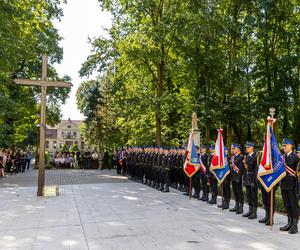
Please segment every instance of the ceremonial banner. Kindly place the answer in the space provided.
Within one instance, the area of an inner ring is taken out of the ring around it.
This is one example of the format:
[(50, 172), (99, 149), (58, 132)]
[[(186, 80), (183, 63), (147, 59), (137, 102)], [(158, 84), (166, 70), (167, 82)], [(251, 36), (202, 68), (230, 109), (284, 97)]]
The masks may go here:
[(226, 154), (225, 152), (223, 138), (222, 134), (223, 130), (222, 129), (218, 129), (218, 134), (215, 146), (215, 155), (212, 156), (212, 159), (210, 167), (210, 171), (217, 179), (219, 183), (222, 183), (226, 177), (230, 172), (230, 169)]
[(283, 156), (280, 151), (273, 131), (271, 126), (271, 122), (269, 119), (267, 127), (267, 131), (264, 144), (262, 157), (260, 165), (259, 165), (257, 178), (263, 186), (267, 192), (270, 192), (272, 189), (286, 174)]
[(184, 165), (184, 171), (188, 177), (192, 177), (201, 167), (202, 171), (206, 172), (206, 169), (204, 165), (202, 164), (201, 159), (198, 155), (196, 147), (191, 133), (189, 137), (189, 141), (187, 146), (186, 149), (186, 157)]

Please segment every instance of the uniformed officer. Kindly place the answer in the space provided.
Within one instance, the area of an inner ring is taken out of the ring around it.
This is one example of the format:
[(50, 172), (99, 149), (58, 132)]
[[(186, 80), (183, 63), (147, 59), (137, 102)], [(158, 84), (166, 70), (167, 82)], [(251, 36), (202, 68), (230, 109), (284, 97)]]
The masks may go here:
[[(192, 177), (192, 185), (194, 189), (194, 194), (192, 196), (192, 198), (199, 199), (200, 199), (200, 171), (202, 170), (198, 170)], [(198, 145), (197, 147), (196, 145), (197, 151), (199, 150), (199, 149)], [(199, 154), (198, 152), (198, 156), (199, 157), (200, 157)]]
[(164, 189), (163, 174), (163, 162), (164, 152), (165, 152), (163, 147), (160, 147), (158, 158), (158, 186), (156, 186), (156, 190), (157, 189), (161, 191)]
[(200, 155), (202, 163), (205, 167), (206, 169), (206, 173), (203, 173), (202, 170), (198, 170), (200, 171), (200, 176), (202, 188), (202, 195), (200, 199), (200, 200), (204, 201), (208, 201), (209, 186), (207, 184), (208, 180), (207, 180), (208, 162), (208, 155), (206, 152), (206, 147), (203, 145), (201, 145), (200, 148)]
[(211, 173), (209, 169), (212, 161), (212, 159), (215, 154), (215, 146), (213, 145), (209, 146), (210, 154), (208, 158), (208, 173), (207, 178), (208, 176), (208, 182), (211, 188), (211, 193), (212, 191), (211, 198), (207, 203), (212, 204), (216, 204), (217, 202), (218, 188), (217, 183), (218, 185), (218, 182), (215, 176)]
[(244, 158), (244, 165), (245, 169), (244, 176), (243, 175), (244, 180), (243, 183), (246, 188), (248, 204), (249, 204), (249, 210), (247, 213), (243, 214), (243, 217), (247, 217), (250, 219), (256, 219), (257, 217), (258, 198), (257, 177), (257, 159), (256, 154), (254, 151), (254, 143), (252, 142), (247, 142), (246, 145), (246, 150), (247, 154)]
[[(231, 177), (230, 172), (225, 178), (223, 182), (222, 188), (223, 188), (224, 203), (223, 203), (217, 206), (220, 208), (225, 209), (229, 209), (229, 207), (231, 196), (231, 192), (230, 183)], [(225, 161), (226, 159), (229, 165), (230, 162), (230, 158), (229, 149), (228, 147), (224, 147), (225, 152), (226, 156), (226, 157)]]
[(297, 196), (299, 201), (300, 197), (300, 144), (297, 149), (297, 155), (299, 159), (299, 161), (297, 169), (297, 175), (298, 179), (297, 188)]
[(185, 155), (185, 149), (186, 148), (182, 147), (178, 149), (180, 150), (179, 151), (178, 160), (177, 158), (178, 163), (179, 173), (178, 172), (179, 178), (179, 191), (183, 192), (187, 191), (186, 186), (186, 176), (183, 167), (184, 167)]
[(283, 144), (285, 166), (286, 170), (286, 175), (281, 181), (280, 185), (282, 197), (287, 214), (288, 218), (288, 224), (280, 228), (281, 231), (287, 231), (291, 234), (294, 234), (298, 232), (298, 224), (299, 212), (298, 201), (296, 192), (297, 182), (297, 168), (299, 161), (298, 156), (292, 150), (293, 145), (293, 141), (289, 139), (284, 139), (282, 144)]
[(242, 214), (243, 212), (244, 197), (243, 193), (242, 184), (242, 179), (244, 168), (243, 160), (243, 156), (241, 153), (241, 146), (236, 143), (232, 145), (234, 156), (231, 157), (231, 167), (232, 171), (231, 176), (232, 187), (235, 199), (235, 207), (230, 209), (229, 211), (232, 212), (236, 212), (236, 214)]
[(163, 156), (162, 161), (162, 179), (163, 181), (160, 189), (159, 190), (163, 192), (169, 192), (170, 182), (170, 176), (171, 160), (170, 149), (167, 147), (165, 147)]

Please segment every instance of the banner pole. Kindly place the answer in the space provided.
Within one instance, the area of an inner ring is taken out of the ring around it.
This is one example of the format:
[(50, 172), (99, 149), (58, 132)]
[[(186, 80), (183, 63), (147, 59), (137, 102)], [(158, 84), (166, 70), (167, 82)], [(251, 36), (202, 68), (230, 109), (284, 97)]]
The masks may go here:
[(189, 198), (191, 199), (192, 185), (192, 177), (188, 177), (190, 178), (189, 189)]
[[(274, 187), (273, 187), (270, 192), (270, 213), (269, 218), (270, 216), (270, 225), (272, 231), (273, 228), (274, 221), (273, 219), (274, 201), (273, 196), (274, 198)], [(270, 110), (271, 120), (272, 118), (271, 123), (272, 131), (274, 127), (274, 125), (273, 127), (274, 123), (274, 120), (275, 108), (270, 108), (269, 112)]]
[(221, 189), (222, 197), (222, 212), (224, 209), (224, 190), (223, 192), (224, 188), (224, 180), (221, 185), (221, 187), (222, 191)]
[(274, 188), (272, 188), (270, 192), (270, 225), (272, 231), (273, 228), (273, 205), (274, 201), (273, 196)]

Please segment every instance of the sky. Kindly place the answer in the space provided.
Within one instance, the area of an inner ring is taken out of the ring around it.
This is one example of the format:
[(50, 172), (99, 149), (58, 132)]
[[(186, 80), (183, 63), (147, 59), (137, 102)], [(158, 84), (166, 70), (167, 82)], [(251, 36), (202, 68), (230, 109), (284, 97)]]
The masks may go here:
[(55, 26), (58, 30), (63, 39), (60, 44), (64, 51), (62, 64), (55, 64), (54, 66), (60, 76), (69, 75), (72, 79), (73, 86), (69, 97), (65, 105), (62, 106), (62, 111), (63, 119), (67, 119), (70, 118), (74, 120), (81, 120), (84, 118), (77, 108), (76, 101), (76, 92), (81, 82), (85, 80), (79, 77), (79, 71), (82, 64), (90, 53), (91, 47), (88, 41), (88, 37), (94, 38), (106, 34), (104, 28), (109, 28), (111, 25), (111, 18), (110, 14), (106, 12), (102, 12), (101, 8), (97, 0), (68, 0), (67, 3), (63, 5), (64, 16), (62, 17), (61, 22), (54, 22)]

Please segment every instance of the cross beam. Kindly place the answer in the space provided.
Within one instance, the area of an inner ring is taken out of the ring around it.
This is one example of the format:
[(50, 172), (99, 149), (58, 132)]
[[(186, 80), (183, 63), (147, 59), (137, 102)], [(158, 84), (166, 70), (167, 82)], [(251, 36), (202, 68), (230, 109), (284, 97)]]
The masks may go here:
[(41, 87), (41, 105), (40, 126), (39, 159), (39, 165), (38, 184), (38, 188), (37, 195), (42, 197), (45, 183), (45, 141), (46, 119), (46, 113), (47, 91), (47, 87), (64, 87), (71, 88), (73, 84), (69, 82), (55, 81), (47, 81), (47, 56), (43, 54), (42, 59), (42, 75), (41, 80), (19, 79), (14, 80), (16, 84), (23, 85), (37, 86)]
[(72, 85), (73, 84), (69, 82), (65, 82), (49, 81), (38, 80), (20, 79), (15, 79), (15, 83), (21, 85), (26, 85), (37, 86), (58, 87), (65, 87), (70, 88)]

